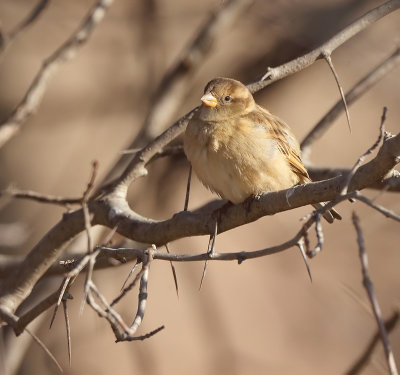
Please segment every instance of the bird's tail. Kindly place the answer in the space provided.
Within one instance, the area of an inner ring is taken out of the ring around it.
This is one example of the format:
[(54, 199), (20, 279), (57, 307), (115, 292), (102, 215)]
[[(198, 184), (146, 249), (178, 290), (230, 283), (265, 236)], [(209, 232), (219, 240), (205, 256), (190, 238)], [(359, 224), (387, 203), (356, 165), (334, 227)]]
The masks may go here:
[[(333, 208), (324, 213), (323, 216), (327, 222), (328, 221), (329, 223), (333, 223), (335, 219), (340, 220), (342, 219), (341, 215)], [(313, 206), (315, 209), (319, 209), (325, 206), (325, 204), (323, 203), (315, 203), (317, 204), (313, 204)]]

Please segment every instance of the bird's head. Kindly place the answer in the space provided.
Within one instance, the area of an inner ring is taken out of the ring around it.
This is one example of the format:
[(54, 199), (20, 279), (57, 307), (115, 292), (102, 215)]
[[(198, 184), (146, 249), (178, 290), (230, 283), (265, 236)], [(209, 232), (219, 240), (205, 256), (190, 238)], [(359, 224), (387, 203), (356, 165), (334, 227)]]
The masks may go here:
[(254, 109), (255, 103), (252, 95), (245, 85), (236, 80), (227, 78), (217, 78), (212, 80), (206, 85), (203, 96), (201, 97), (202, 105), (200, 109), (200, 118), (206, 121), (218, 121), (228, 119), (235, 116), (240, 116), (250, 112)]

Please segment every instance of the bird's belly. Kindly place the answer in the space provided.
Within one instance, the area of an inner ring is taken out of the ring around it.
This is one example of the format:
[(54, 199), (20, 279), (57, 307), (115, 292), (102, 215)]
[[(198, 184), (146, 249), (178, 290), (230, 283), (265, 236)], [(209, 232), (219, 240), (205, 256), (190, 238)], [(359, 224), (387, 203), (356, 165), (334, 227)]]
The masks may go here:
[(193, 168), (202, 183), (211, 190), (215, 192), (223, 198), (234, 203), (238, 203), (243, 201), (252, 194), (251, 189), (243, 183), (239, 176), (234, 162), (225, 158), (217, 153), (210, 152), (205, 148), (198, 153), (198, 156), (193, 158), (192, 161)]
[(248, 197), (269, 191), (274, 191), (290, 187), (298, 182), (293, 180), (293, 175), (287, 162), (281, 157), (280, 153), (272, 154), (264, 153), (261, 158), (252, 157), (248, 156), (249, 150), (241, 152), (227, 153), (223, 149), (211, 150), (206, 147), (193, 147), (190, 152), (190, 160), (194, 170), (199, 178), (206, 187), (215, 192), (223, 198), (236, 204), (242, 202)]

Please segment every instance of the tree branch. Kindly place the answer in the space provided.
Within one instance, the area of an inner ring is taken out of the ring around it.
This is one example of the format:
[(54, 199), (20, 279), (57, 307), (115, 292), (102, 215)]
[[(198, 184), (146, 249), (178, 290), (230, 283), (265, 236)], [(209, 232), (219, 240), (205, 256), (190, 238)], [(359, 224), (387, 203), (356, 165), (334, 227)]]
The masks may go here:
[(356, 20), (331, 38), (326, 42), (320, 46), (306, 54), (280, 66), (273, 68), (268, 68), (266, 73), (260, 80), (249, 85), (248, 87), (252, 93), (256, 92), (264, 88), (274, 82), (304, 69), (311, 65), (319, 59), (325, 58), (325, 55), (331, 55), (333, 51), (357, 34), (378, 20), (396, 10), (400, 7), (400, 0), (391, 0), (371, 10)]
[(359, 254), (361, 265), (363, 281), (363, 284), (367, 292), (378, 327), (381, 340), (382, 341), (389, 369), (391, 375), (398, 375), (398, 373), (396, 365), (386, 329), (384, 325), (380, 308), (377, 298), (376, 298), (372, 281), (369, 276), (368, 261), (363, 235), (357, 214), (353, 212), (352, 220), (357, 234), (357, 240), (359, 248)]
[(50, 3), (50, 0), (40, 0), (26, 18), (21, 21), (13, 30), (7, 33), (0, 34), (0, 54), (4, 52), (24, 30), (37, 20), (42, 13)]
[[(349, 106), (365, 93), (388, 73), (394, 69), (400, 62), (400, 48), (397, 48), (395, 52), (388, 57), (377, 66), (370, 71), (360, 80), (359, 80), (345, 96), (346, 102)], [(342, 112), (343, 110), (342, 100), (338, 100), (336, 103), (318, 123), (313, 128), (305, 137), (301, 144), (302, 154), (303, 159), (307, 160), (311, 152), (311, 146), (324, 135), (332, 124)]]
[[(213, 12), (210, 15), (194, 36), (193, 40), (180, 54), (178, 61), (166, 73), (159, 85), (157, 89), (145, 119), (144, 123), (139, 132), (131, 143), (128, 149), (134, 149), (144, 146), (165, 129), (166, 126), (181, 104), (183, 98), (187, 90), (187, 85), (194, 71), (206, 58), (210, 53), (219, 37), (222, 35), (254, 0), (228, 0), (223, 3)], [(104, 180), (108, 182), (120, 175), (121, 171), (126, 167), (127, 160), (124, 154), (108, 173)]]
[(11, 114), (4, 122), (0, 124), (0, 148), (19, 131), (21, 127), (37, 109), (40, 104), (44, 94), (47, 84), (50, 79), (57, 71), (62, 64), (72, 59), (80, 48), (85, 44), (91, 35), (95, 27), (103, 18), (107, 9), (111, 6), (113, 0), (99, 0), (92, 8), (74, 34), (49, 57), (45, 60), (40, 70), (35, 77), (24, 97)]

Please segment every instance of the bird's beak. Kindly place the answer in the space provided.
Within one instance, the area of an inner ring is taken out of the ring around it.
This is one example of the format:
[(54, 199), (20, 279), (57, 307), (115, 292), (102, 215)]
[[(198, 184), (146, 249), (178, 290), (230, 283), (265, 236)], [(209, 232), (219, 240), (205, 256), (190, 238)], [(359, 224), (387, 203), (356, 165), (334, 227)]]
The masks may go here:
[(210, 107), (216, 107), (218, 102), (217, 100), (211, 93), (207, 93), (201, 97), (201, 101), (205, 106)]

